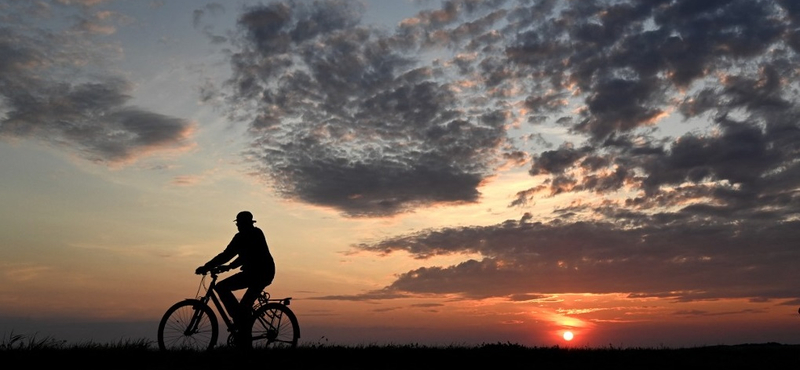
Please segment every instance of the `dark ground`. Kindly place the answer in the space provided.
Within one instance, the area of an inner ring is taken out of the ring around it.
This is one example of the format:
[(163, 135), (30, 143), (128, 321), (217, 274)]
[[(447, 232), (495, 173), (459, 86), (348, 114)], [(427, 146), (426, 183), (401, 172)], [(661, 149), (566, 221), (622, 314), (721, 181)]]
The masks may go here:
[(515, 369), (676, 369), (688, 368), (707, 369), (796, 369), (800, 363), (800, 345), (787, 345), (767, 343), (729, 346), (716, 346), (676, 349), (627, 349), (605, 348), (600, 349), (536, 348), (524, 347), (512, 344), (491, 344), (473, 347), (373, 346), (354, 347), (314, 346), (283, 350), (271, 350), (243, 352), (227, 348), (219, 348), (209, 352), (160, 352), (147, 346), (119, 347), (90, 346), (73, 348), (0, 348), (0, 364), (35, 368), (57, 366), (61, 368), (92, 369), (174, 369), (282, 369), (402, 369), (406, 370), (431, 369), (481, 368), (494, 370)]

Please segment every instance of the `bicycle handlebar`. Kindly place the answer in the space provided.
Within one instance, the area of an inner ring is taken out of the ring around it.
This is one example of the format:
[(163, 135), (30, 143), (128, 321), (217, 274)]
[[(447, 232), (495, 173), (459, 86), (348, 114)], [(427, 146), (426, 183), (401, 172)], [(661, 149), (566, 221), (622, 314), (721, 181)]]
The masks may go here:
[(211, 272), (214, 273), (222, 273), (231, 270), (231, 267), (227, 265), (222, 265), (212, 268)]
[(214, 267), (207, 271), (202, 273), (201, 275), (205, 275), (210, 273), (213, 277), (221, 273), (231, 270), (231, 267), (227, 265), (222, 265)]

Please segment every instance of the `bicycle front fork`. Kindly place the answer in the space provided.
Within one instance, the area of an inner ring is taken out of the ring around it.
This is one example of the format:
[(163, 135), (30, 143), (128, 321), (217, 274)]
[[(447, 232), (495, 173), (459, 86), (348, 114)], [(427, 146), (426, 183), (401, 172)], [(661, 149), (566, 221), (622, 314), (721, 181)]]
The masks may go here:
[(202, 320), (203, 310), (196, 306), (189, 324), (184, 332), (184, 335), (189, 336), (194, 334), (198, 332), (198, 328)]

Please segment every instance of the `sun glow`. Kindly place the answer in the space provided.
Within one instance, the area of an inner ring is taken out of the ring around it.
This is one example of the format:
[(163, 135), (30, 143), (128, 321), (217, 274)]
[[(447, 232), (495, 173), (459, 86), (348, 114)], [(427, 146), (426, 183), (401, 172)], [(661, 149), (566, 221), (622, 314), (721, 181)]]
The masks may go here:
[(565, 331), (563, 334), (563, 339), (567, 341), (571, 341), (574, 337), (573, 333), (570, 331)]

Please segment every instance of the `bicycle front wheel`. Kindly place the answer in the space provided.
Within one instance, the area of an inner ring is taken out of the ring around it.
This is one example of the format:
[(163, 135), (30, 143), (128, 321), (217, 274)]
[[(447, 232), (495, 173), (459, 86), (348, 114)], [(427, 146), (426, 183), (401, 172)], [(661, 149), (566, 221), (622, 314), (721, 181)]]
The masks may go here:
[(296, 347), (300, 336), (300, 332), (298, 322), (294, 313), (285, 305), (278, 303), (268, 303), (258, 309), (255, 313), (251, 332), (253, 348), (291, 348)]
[(212, 349), (217, 342), (218, 332), (217, 319), (210, 307), (198, 300), (186, 300), (177, 303), (168, 309), (160, 321), (158, 329), (158, 343), (160, 350), (191, 350), (202, 351)]

